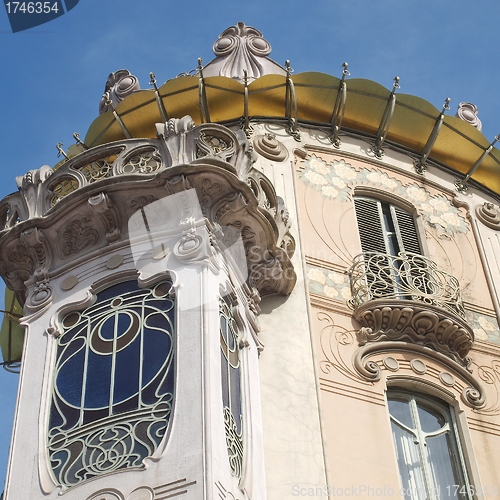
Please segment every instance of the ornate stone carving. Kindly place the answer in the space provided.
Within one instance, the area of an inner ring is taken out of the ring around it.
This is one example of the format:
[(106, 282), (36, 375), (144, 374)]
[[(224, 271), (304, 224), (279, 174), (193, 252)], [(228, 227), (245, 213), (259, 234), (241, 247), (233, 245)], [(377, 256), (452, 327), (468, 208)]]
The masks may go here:
[(11, 201), (8, 196), (0, 206), (0, 230), (9, 229), (15, 226), (21, 220), (19, 206), (12, 200), (15, 203), (11, 203)]
[(135, 489), (134, 489), (126, 498), (122, 492), (115, 488), (98, 490), (85, 500), (160, 500), (180, 495), (186, 493), (190, 486), (196, 485), (196, 481), (187, 482), (185, 478), (155, 487), (141, 486)]
[(478, 218), (483, 224), (492, 229), (496, 230), (500, 230), (500, 209), (492, 203), (488, 202), (484, 202), (483, 205), (477, 205), (475, 211)]
[(53, 290), (49, 283), (50, 253), (46, 244), (43, 232), (36, 227), (34, 227), (21, 233), (21, 240), (28, 249), (31, 254), (34, 268), (29, 280), (27, 281), (30, 285), (26, 302), (27, 309), (38, 310), (45, 306), (51, 301)]
[(115, 489), (107, 489), (103, 490), (100, 490), (88, 497), (87, 500), (125, 500), (125, 498), (121, 492)]
[[(399, 377), (405, 380), (409, 380), (413, 383), (421, 381), (434, 379), (431, 383), (437, 386), (451, 387), (447, 378), (443, 381), (439, 376), (443, 371), (453, 373), (455, 377), (460, 379), (460, 384), (455, 384), (453, 388), (457, 394), (467, 405), (477, 409), (483, 407), (485, 403), (485, 394), (479, 380), (463, 367), (452, 360), (447, 356), (423, 346), (404, 342), (382, 341), (368, 344), (355, 348), (355, 332), (336, 324), (330, 315), (320, 311), (316, 317), (325, 325), (320, 331), (320, 342), (324, 359), (320, 363), (320, 370), (326, 375), (340, 374), (354, 382), (369, 385), (380, 380), (385, 370), (391, 372), (387, 377)], [(442, 368), (427, 370), (426, 363), (435, 363)]]
[(481, 414), (496, 417), (500, 414), (500, 361), (494, 359), (489, 366), (485, 365), (481, 365), (477, 367), (477, 372), (480, 379), (486, 386), (487, 389), (492, 393), (493, 397), (488, 399), (488, 405), (481, 409)]
[(120, 231), (119, 216), (116, 210), (113, 206), (108, 196), (103, 193), (101, 193), (88, 199), (88, 203), (93, 212), (99, 216), (105, 225), (106, 229), (105, 237), (109, 243), (111, 243), (120, 239), (121, 233)]
[(271, 133), (266, 133), (268, 134), (256, 136), (253, 141), (254, 146), (256, 151), (267, 159), (280, 162), (284, 161), (287, 157), (288, 153), (284, 145), (278, 140), (277, 140), (275, 135)]
[[(189, 261), (204, 260), (210, 256), (208, 235), (205, 236), (196, 231), (196, 230), (193, 223), (191, 227), (183, 231), (183, 235), (179, 241), (175, 245), (173, 249), (174, 254), (180, 261)], [(181, 225), (187, 225), (195, 222), (194, 219), (181, 221)]]
[(62, 244), (62, 254), (66, 257), (79, 253), (86, 248), (95, 244), (99, 240), (99, 235), (93, 224), (91, 218), (87, 216), (80, 219), (75, 219), (65, 226), (60, 235)]
[[(174, 205), (168, 209), (161, 203), (155, 204), (167, 196), (194, 190), (201, 209), (201, 217), (209, 232), (217, 223), (225, 227), (220, 245), (233, 229), (235, 238), (241, 238), (244, 259), (240, 270), (248, 277), (247, 286), (257, 289), (261, 295), (291, 292), (296, 278), (290, 260), (295, 246), (290, 231), (289, 215), (282, 200), (277, 196), (273, 185), (262, 173), (253, 168), (256, 153), (242, 131), (211, 123), (195, 126), (192, 119), (187, 116), (158, 125), (159, 139), (129, 139), (99, 146), (83, 151), (67, 160), (48, 177), (49, 169), (36, 174), (30, 173), (22, 182), (22, 190), (31, 189), (31, 180), (36, 179), (42, 202), (31, 202), (31, 212), (27, 209), (21, 193), (10, 195), (0, 207), (0, 215), (7, 225), (22, 225), (23, 231), (33, 226), (32, 215), (43, 216), (52, 236), (47, 243), (58, 258), (57, 267), (72, 257), (93, 251), (100, 237), (104, 235), (109, 243), (125, 237), (123, 221), (128, 220), (139, 210), (147, 211), (148, 219), (170, 224), (169, 229), (176, 229), (179, 222), (192, 216), (181, 207)], [(27, 292), (24, 282), (30, 278), (34, 268), (17, 249), (19, 232), (4, 230), (0, 247), (0, 271), (22, 298)], [(181, 259), (187, 259), (199, 242), (186, 233), (179, 242), (180, 234), (168, 247), (173, 254), (175, 243), (179, 243), (175, 251)], [(116, 205), (110, 201), (111, 192), (114, 200), (125, 198), (125, 204)], [(14, 267), (15, 259), (7, 258), (12, 251), (22, 261)], [(212, 245), (216, 246), (217, 238), (212, 238)]]
[(135, 212), (136, 211), (141, 209), (157, 200), (158, 199), (154, 196), (150, 195), (144, 195), (142, 196), (136, 197), (129, 200), (128, 204), (131, 210)]
[(213, 50), (217, 57), (203, 69), (204, 76), (209, 76), (218, 75), (243, 80), (245, 70), (248, 79), (253, 80), (267, 73), (281, 74), (285, 74), (285, 70), (278, 65), (273, 61), (267, 58), (271, 51), (271, 46), (263, 37), (261, 32), (240, 22), (236, 25), (228, 28), (219, 36), (218, 40), (214, 43)]
[(119, 70), (109, 75), (105, 86), (104, 95), (101, 99), (99, 106), (99, 115), (110, 110), (110, 108), (106, 101), (110, 100), (113, 107), (115, 107), (127, 96), (140, 89), (140, 85), (138, 79), (127, 70)]
[(16, 177), (16, 183), (24, 198), (28, 211), (28, 217), (34, 217), (42, 215), (45, 208), (44, 203), (45, 199), (42, 187), (43, 182), (50, 177), (53, 172), (52, 168), (48, 166), (43, 166), (37, 170), (32, 170), (23, 176)]
[(132, 174), (136, 173), (145, 174), (150, 174), (159, 170), (162, 166), (160, 157), (157, 151), (153, 150), (154, 151), (146, 151), (138, 152), (131, 156), (121, 165), (117, 167), (116, 172), (118, 174)]
[(356, 310), (354, 316), (365, 328), (360, 329), (358, 333), (358, 343), (362, 346), (369, 342), (385, 340), (392, 340), (405, 341), (429, 347), (448, 356), (463, 365), (468, 366), (471, 360), (467, 356), (473, 344), (474, 336), (472, 330), (464, 320), (442, 309), (428, 305), (420, 305), (411, 301), (396, 301), (393, 305), (382, 299), (368, 302)]
[(35, 269), (35, 260), (27, 247), (22, 244), (15, 244), (10, 246), (7, 253), (9, 262), (13, 263), (15, 269), (11, 272), (15, 272), (17, 276), (19, 276), (23, 282), (29, 279), (29, 278), (33, 273)]
[(197, 158), (201, 158), (207, 156), (213, 156), (220, 157), (226, 160), (234, 154), (235, 148), (235, 142), (233, 136), (225, 131), (220, 130), (214, 127), (210, 130), (208, 127), (203, 130), (201, 130), (199, 135), (196, 140), (197, 153), (196, 154)]
[(461, 102), (458, 107), (457, 112), (455, 116), (470, 124), (476, 128), (477, 128), (480, 132), (482, 128), (482, 124), (478, 117), (478, 108), (474, 104), (467, 102)]
[(293, 288), (295, 281), (295, 275), (292, 265), (280, 255), (267, 251), (260, 253), (262, 249), (258, 247), (252, 247), (250, 260), (259, 258), (255, 263), (251, 263), (248, 270), (249, 274), (249, 282), (250, 286), (257, 288), (262, 295), (283, 294), (289, 294)]

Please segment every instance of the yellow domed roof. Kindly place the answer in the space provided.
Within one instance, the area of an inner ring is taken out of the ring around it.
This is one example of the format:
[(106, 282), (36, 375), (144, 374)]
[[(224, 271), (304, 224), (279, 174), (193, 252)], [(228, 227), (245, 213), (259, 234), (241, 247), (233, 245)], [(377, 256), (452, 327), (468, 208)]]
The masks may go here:
[[(196, 76), (184, 76), (170, 80), (157, 90), (158, 100), (154, 90), (142, 90), (134, 92), (119, 103), (114, 110), (101, 114), (90, 126), (85, 139), (85, 144), (90, 147), (122, 139), (128, 134), (132, 137), (150, 138), (156, 136), (155, 123), (163, 122), (159, 100), (170, 119), (190, 115), (197, 124), (207, 121), (216, 122), (235, 122), (246, 116), (250, 119), (279, 120), (290, 119), (290, 107), (287, 96), (287, 75), (267, 74), (246, 84), (225, 76), (211, 76), (203, 78)], [(442, 112), (425, 100), (412, 95), (396, 94), (394, 110), (385, 141), (403, 147), (418, 155), (422, 153)], [(444, 116), (444, 121), (430, 153), (429, 158), (465, 175), (487, 149), (490, 143), (482, 133), (469, 123), (452, 116)], [(288, 76), (293, 87), (297, 112), (296, 122), (330, 128), (341, 79), (315, 71)], [(375, 137), (381, 123), (391, 92), (377, 83), (366, 79), (346, 79), (346, 98), (342, 129)], [(493, 148), (472, 175), (472, 179), (500, 195), (500, 150)]]

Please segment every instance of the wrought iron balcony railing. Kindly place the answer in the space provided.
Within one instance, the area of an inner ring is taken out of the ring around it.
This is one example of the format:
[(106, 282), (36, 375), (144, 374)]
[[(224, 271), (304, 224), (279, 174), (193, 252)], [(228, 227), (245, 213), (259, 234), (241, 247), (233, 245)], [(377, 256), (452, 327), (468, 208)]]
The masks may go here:
[(348, 303), (354, 310), (369, 301), (377, 299), (393, 299), (417, 301), (442, 308), (464, 319), (465, 313), (460, 294), (459, 281), (454, 277), (439, 269), (436, 263), (429, 259), (420, 255), (405, 252), (394, 256), (373, 252), (364, 252), (354, 258), (353, 264), (349, 270), (352, 297)]

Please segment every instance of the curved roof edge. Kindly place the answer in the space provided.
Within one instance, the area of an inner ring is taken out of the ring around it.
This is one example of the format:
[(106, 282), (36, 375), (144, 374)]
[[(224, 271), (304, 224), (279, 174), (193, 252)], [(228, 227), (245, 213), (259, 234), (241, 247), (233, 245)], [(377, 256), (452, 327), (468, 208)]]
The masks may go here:
[(340, 79), (324, 73), (308, 72), (294, 75), (266, 74), (247, 84), (222, 76), (183, 76), (170, 80), (155, 90), (139, 90), (127, 96), (114, 108), (100, 115), (90, 126), (84, 142), (87, 148), (129, 137), (156, 138), (155, 123), (190, 115), (197, 124), (207, 122), (234, 122), (242, 119), (287, 120), (292, 123), (322, 126), (334, 136), (335, 127), (364, 134), (375, 139), (377, 147), (386, 141), (403, 147), (420, 157), (423, 164), (429, 158), (449, 168), (467, 181), (469, 177), (500, 196), (500, 150), (490, 147), (490, 141), (475, 127), (459, 118), (447, 115), (422, 98), (410, 95), (392, 92), (374, 81), (363, 79)]

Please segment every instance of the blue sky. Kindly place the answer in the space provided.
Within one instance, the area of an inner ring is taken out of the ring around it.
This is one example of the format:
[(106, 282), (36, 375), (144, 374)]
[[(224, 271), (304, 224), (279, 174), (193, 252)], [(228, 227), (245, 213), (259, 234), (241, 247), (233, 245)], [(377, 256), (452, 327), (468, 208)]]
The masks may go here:
[[(390, 88), (395, 75), (400, 77), (401, 92), (421, 96), (440, 109), (446, 97), (451, 97), (449, 113), (454, 114), (459, 102), (468, 101), (476, 104), (486, 137), (491, 141), (500, 131), (500, 100), (497, 95), (500, 87), (499, 43), (500, 5), (498, 0), (347, 0), (288, 1), (236, 0), (174, 2), (170, 0), (80, 0), (77, 6), (67, 14), (47, 24), (16, 34), (11, 32), (6, 13), (0, 8), (0, 198), (16, 190), (15, 177), (46, 164), (52, 166), (58, 161), (55, 143), (62, 142), (66, 148), (73, 143), (72, 134), (78, 131), (83, 139), (90, 124), (98, 116), (98, 106), (108, 74), (122, 68), (128, 69), (139, 78), (142, 88), (149, 88), (149, 72), (155, 72), (159, 84), (197, 66), (197, 58), (202, 57), (205, 63), (213, 59), (212, 44), (224, 29), (241, 21), (260, 30), (273, 47), (272, 58), (282, 64), (288, 58), (295, 72), (320, 71), (340, 77), (343, 62), (348, 61), (351, 78), (368, 78)], [(0, 493), (6, 466), (18, 377), (0, 370)]]

